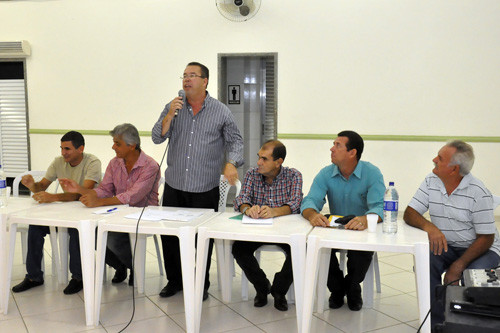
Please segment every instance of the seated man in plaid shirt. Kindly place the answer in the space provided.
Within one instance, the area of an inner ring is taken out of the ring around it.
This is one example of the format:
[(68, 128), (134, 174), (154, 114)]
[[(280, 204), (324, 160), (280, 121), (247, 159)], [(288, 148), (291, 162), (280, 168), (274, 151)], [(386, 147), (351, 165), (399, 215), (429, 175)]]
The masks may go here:
[[(234, 209), (252, 218), (270, 218), (284, 215), (300, 213), (300, 207), (303, 195), (302, 190), (302, 175), (298, 170), (282, 166), (286, 155), (286, 148), (279, 140), (268, 140), (261, 148), (258, 153), (258, 167), (249, 170), (246, 174), (241, 192), (236, 198), (234, 204)], [(239, 265), (255, 288), (257, 293), (254, 302), (254, 307), (262, 307), (267, 304), (267, 296), (270, 292), (274, 296), (274, 307), (281, 311), (286, 311), (288, 307), (285, 295), (293, 281), (290, 246), (286, 244), (273, 244), (282, 248), (287, 255), (281, 271), (275, 274), (272, 286), (255, 258), (254, 253), (260, 246), (270, 244), (259, 242), (235, 241), (232, 250), (233, 255)]]

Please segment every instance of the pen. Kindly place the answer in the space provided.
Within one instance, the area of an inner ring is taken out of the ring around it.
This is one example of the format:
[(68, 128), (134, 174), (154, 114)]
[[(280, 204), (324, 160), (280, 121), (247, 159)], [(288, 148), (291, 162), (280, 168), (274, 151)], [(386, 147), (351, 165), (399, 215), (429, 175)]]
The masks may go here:
[(117, 208), (117, 207), (113, 207), (115, 208), (109, 209), (105, 212), (109, 212), (107, 213), (112, 212), (118, 209)]

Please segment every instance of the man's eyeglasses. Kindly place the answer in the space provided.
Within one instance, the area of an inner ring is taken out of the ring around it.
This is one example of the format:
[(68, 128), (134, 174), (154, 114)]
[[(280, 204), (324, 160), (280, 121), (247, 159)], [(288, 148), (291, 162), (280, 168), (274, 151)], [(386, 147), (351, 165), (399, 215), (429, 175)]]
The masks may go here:
[(192, 73), (190, 74), (185, 74), (181, 77), (179, 78), (183, 80), (190, 78), (188, 79), (194, 79), (196, 77), (204, 78), (203, 76)]

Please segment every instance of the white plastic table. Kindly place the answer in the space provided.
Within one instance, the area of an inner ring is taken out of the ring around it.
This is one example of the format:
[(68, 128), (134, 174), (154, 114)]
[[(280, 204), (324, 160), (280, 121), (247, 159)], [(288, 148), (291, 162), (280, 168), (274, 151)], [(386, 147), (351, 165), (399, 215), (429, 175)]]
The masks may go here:
[[(188, 222), (174, 221), (170, 220), (152, 221), (141, 220), (137, 231), (139, 235), (136, 252), (136, 254), (142, 252), (145, 245), (145, 238), (148, 234), (173, 235), (179, 238), (184, 301), (186, 322), (186, 331), (190, 333), (194, 332), (195, 316), (194, 298), (195, 294), (194, 284), (195, 278), (195, 239), (198, 226), (210, 220), (219, 214), (210, 209), (180, 208), (172, 207), (150, 206), (145, 209), (152, 210), (177, 211), (181, 210), (185, 211), (204, 212), (202, 215)], [(97, 325), (99, 320), (105, 252), (107, 240), (107, 235), (109, 231), (131, 233), (131, 243), (133, 244), (136, 231), (137, 220), (125, 218), (123, 213), (112, 218), (99, 222), (98, 227), (97, 245), (95, 302), (94, 315), (95, 325)], [(138, 288), (138, 292), (143, 292), (144, 262), (136, 255), (134, 263), (136, 281)], [(141, 211), (142, 208), (128, 207), (126, 213), (128, 214)]]
[(9, 287), (6, 285), (7, 281), (7, 266), (8, 259), (7, 255), (8, 251), (8, 247), (7, 220), (11, 214), (17, 212), (35, 207), (39, 205), (36, 201), (27, 196), (25, 197), (9, 197), (8, 204), (6, 207), (0, 208), (0, 278), (0, 308), (4, 314), (7, 314), (8, 309)]
[(223, 240), (253, 241), (290, 244), (291, 249), (296, 308), (297, 316), (297, 324), (300, 331), (302, 317), (303, 287), (304, 270), (306, 255), (306, 238), (312, 227), (308, 221), (298, 214), (288, 215), (275, 218), (273, 225), (254, 225), (242, 224), (240, 220), (229, 219), (239, 213), (225, 212), (198, 228), (198, 249), (196, 261), (196, 312), (197, 318), (195, 331), (199, 332), (201, 316), (203, 287), (206, 268), (209, 240), (214, 237), (219, 253), (225, 252), (224, 258), (219, 257), (218, 260), (223, 260), (222, 266), (221, 288), (224, 302), (229, 302), (231, 291), (228, 260), (230, 250), (227, 246), (223, 249)]
[(92, 326), (94, 323), (93, 317), (94, 301), (94, 265), (95, 231), (97, 220), (104, 219), (112, 215), (101, 215), (92, 213), (103, 208), (88, 208), (78, 201), (71, 202), (58, 202), (47, 204), (42, 204), (35, 207), (14, 213), (9, 216), (7, 223), (10, 227), (10, 241), (6, 283), (7, 297), (8, 303), (8, 291), (10, 287), (11, 274), (16, 236), (17, 224), (23, 223), (24, 224), (50, 226), (56, 226), (66, 228), (77, 228), (79, 232), (84, 297), (86, 321), (86, 326)]
[[(364, 231), (342, 230), (330, 228), (315, 227), (308, 237), (306, 266), (305, 267), (305, 275), (304, 302), (302, 316), (303, 325), (301, 332), (305, 333), (310, 331), (311, 320), (313, 308), (313, 298), (318, 275), (320, 254), (322, 249), (344, 249), (368, 251), (378, 251), (408, 253), (413, 255), (414, 259), (420, 322), (423, 321), (430, 307), (429, 252), (429, 246), (427, 233), (419, 229), (409, 226), (403, 221), (398, 221), (398, 232), (392, 235), (382, 234), (382, 224), (378, 224), (376, 233), (370, 233), (366, 230)], [(428, 319), (423, 327), (423, 332), (430, 332), (430, 320)]]

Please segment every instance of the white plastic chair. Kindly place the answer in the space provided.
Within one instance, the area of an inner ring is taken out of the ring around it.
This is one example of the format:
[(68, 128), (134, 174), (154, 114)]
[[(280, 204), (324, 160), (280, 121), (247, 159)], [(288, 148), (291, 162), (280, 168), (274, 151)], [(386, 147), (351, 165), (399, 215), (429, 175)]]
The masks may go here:
[(162, 256), (159, 245), (158, 237), (155, 233), (155, 235), (147, 235), (149, 236), (147, 237), (152, 236), (155, 244), (155, 246), (157, 258), (159, 270), (160, 275), (163, 276), (164, 274), (163, 261)]
[[(52, 252), (52, 274), (58, 274), (59, 280), (60, 282), (64, 282), (63, 279), (63, 275), (61, 275), (61, 266), (59, 256), (56, 227), (50, 226), (50, 237)], [(27, 171), (15, 177), (12, 187), (13, 189), (13, 196), (18, 198), (19, 194), (19, 187), (22, 177), (25, 175), (31, 174), (36, 181), (40, 180), (46, 175), (46, 171), (33, 171)], [(27, 249), (28, 227), (27, 225), (18, 225), (17, 231), (21, 233), (21, 242), (23, 263), (26, 264)], [(44, 267), (44, 259), (42, 259), (42, 267)], [(57, 181), (56, 192), (58, 185)]]
[[(225, 177), (222, 175), (220, 176), (219, 193), (219, 201), (218, 212), (224, 212), (226, 209), (227, 199), (229, 191), (231, 186)], [(218, 277), (218, 289), (221, 290), (221, 276), (223, 269), (221, 265), (223, 260), (224, 253), (220, 253), (218, 247), (216, 246), (217, 269)], [(241, 190), (241, 184), (240, 180), (236, 180), (235, 185), (236, 192), (236, 196), (238, 196)], [(231, 268), (234, 276), (234, 259), (231, 262)], [(224, 242), (224, 247), (227, 243), (222, 240), (215, 240), (218, 242)]]
[[(224, 212), (226, 209), (227, 199), (229, 191), (231, 187), (231, 186), (227, 180), (224, 176), (225, 175), (221, 175), (220, 177), (219, 192), (220, 190), (219, 199), (219, 203), (218, 212)], [(238, 196), (240, 192), (241, 188), (241, 184), (240, 180), (236, 180), (236, 182), (234, 186), (236, 187), (236, 196)]]
[[(377, 252), (374, 252), (374, 254), (372, 260), (372, 264), (371, 264), (369, 269), (374, 271), (373, 272), (373, 273), (375, 280), (376, 289), (377, 293), (381, 293), (381, 289), (380, 274), (378, 258)], [(345, 276), (347, 250), (340, 250), (339, 252), (340, 256), (339, 265), (340, 268), (344, 273)], [(365, 287), (364, 283), (363, 284)]]
[[(326, 288), (331, 253), (331, 249), (327, 248), (328, 249), (322, 249), (320, 259), (318, 278), (317, 289), (316, 296), (317, 294), (317, 312), (323, 312), (325, 304)], [(373, 305), (373, 289), (375, 274), (379, 276), (378, 263), (378, 257), (376, 252), (375, 252), (367, 272), (363, 281), (363, 291), (364, 308), (371, 308)], [(345, 250), (340, 250), (340, 257), (339, 266), (345, 273), (345, 258), (347, 251)], [(377, 292), (381, 293), (379, 285), (377, 286)], [(377, 269), (374, 268), (376, 262)]]
[[(272, 252), (282, 252), (286, 257), (286, 254), (282, 248), (276, 245), (265, 245), (258, 248), (255, 252), (255, 256), (260, 265), (261, 251)], [(241, 291), (242, 299), (246, 301), (248, 300), (248, 290), (249, 282), (244, 272), (242, 270), (241, 279)], [(287, 301), (289, 304), (294, 303), (295, 298), (294, 289), (294, 284), (292, 283), (287, 293)], [(234, 259), (231, 254), (232, 262), (233, 267), (234, 265)]]

